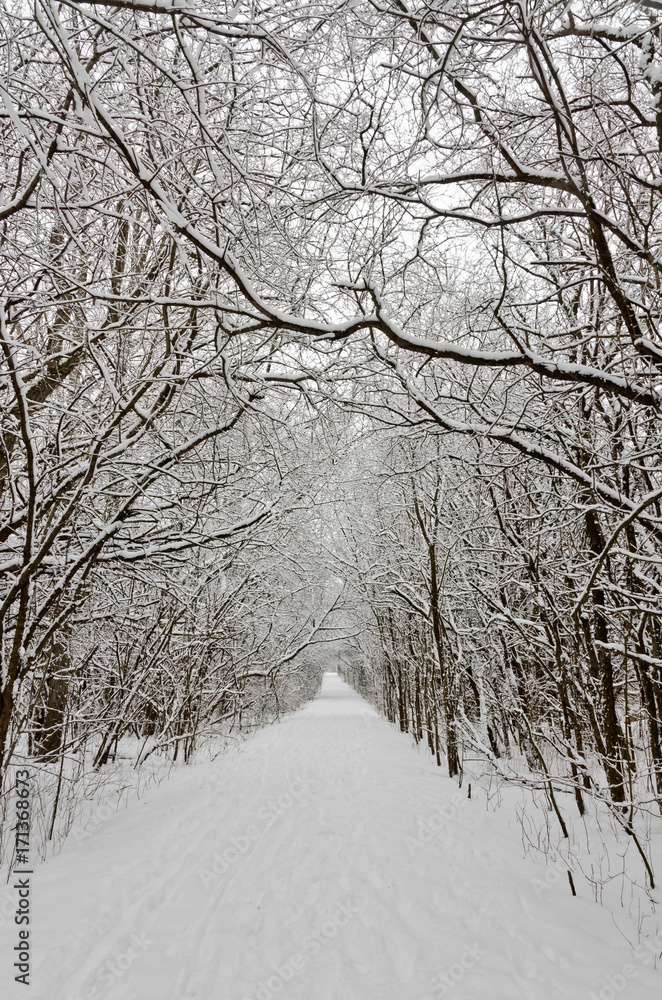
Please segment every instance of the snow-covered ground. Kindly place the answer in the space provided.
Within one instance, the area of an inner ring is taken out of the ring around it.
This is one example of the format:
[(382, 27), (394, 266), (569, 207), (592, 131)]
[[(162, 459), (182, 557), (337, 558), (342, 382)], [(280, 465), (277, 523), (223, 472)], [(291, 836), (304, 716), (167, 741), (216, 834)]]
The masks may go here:
[(32, 996), (45, 1000), (395, 1000), (520, 1000), (615, 1000), (657, 1000), (662, 994), (662, 973), (654, 969), (651, 949), (629, 947), (638, 930), (626, 911), (596, 904), (584, 882), (573, 899), (567, 878), (523, 856), (522, 842), (506, 810), (489, 811), (480, 791), (470, 798), (403, 735), (381, 718), (334, 674), (326, 674), (320, 696), (293, 716), (262, 731), (213, 762), (180, 769), (163, 784), (102, 823), (87, 839), (70, 838), (60, 855), (36, 869), (33, 891), (33, 985), (13, 985), (12, 957), (17, 928), (9, 918), (0, 925), (0, 992), (3, 998)]

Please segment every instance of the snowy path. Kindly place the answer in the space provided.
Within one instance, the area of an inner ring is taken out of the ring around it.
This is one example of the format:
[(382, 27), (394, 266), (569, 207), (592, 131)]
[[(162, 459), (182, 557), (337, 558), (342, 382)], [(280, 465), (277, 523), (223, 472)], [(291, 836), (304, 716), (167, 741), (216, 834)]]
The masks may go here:
[(44, 1000), (246, 1000), (434, 1000), (445, 995), (457, 1000), (593, 1000), (594, 996), (647, 1000), (662, 996), (662, 976), (631, 956), (608, 911), (585, 898), (571, 898), (565, 878), (541, 893), (545, 868), (523, 859), (520, 836), (476, 797), (469, 800), (430, 760), (333, 675), (326, 674), (321, 696), (299, 712), (210, 763), (182, 770), (139, 802), (109, 819), (80, 846), (70, 840), (61, 854), (36, 871), (34, 894), (34, 986), (4, 988), (11, 975), (7, 960), (15, 931), (7, 924), (0, 929), (3, 997), (37, 997)]

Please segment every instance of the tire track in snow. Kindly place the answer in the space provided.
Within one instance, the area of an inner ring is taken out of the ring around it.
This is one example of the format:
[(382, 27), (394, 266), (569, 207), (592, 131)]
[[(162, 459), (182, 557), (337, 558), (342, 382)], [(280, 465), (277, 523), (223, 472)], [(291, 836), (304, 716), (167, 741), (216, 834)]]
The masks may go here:
[[(210, 810), (207, 802), (201, 802), (196, 808), (194, 814), (169, 825), (164, 838), (170, 846), (145, 868), (144, 861), (136, 863), (136, 873), (130, 870), (122, 874), (131, 886), (148, 886), (147, 891), (140, 891), (136, 898), (129, 900), (124, 899), (109, 913), (102, 913), (98, 919), (105, 927), (104, 932), (79, 963), (76, 973), (66, 981), (66, 998), (62, 987), (51, 983), (43, 1000), (52, 1000), (53, 996), (66, 1000), (77, 997), (93, 990), (100, 971), (112, 963), (114, 956), (125, 952), (130, 941), (135, 938), (147, 938), (157, 918), (171, 903), (183, 881), (189, 878), (193, 860), (205, 852), (202, 846), (218, 828), (218, 816)], [(265, 787), (268, 762), (265, 756), (262, 774), (262, 784), (256, 795), (257, 800)], [(198, 826), (195, 842), (190, 845), (189, 830)], [(191, 846), (182, 852), (182, 828), (186, 831), (186, 843)], [(113, 916), (120, 911), (121, 919), (115, 927), (112, 923)], [(196, 816), (207, 821), (201, 825), (195, 824)], [(100, 997), (105, 992), (97, 987)], [(122, 980), (116, 984), (121, 991)], [(54, 988), (59, 991), (54, 994), (50, 991)], [(245, 810), (250, 809), (250, 803), (245, 806)]]

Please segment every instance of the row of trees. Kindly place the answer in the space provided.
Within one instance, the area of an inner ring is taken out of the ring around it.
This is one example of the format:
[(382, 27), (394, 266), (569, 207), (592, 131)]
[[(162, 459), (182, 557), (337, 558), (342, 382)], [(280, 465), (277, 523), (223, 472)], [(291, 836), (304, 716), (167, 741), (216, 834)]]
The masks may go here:
[[(96, 767), (107, 761), (127, 733), (188, 756), (200, 734), (221, 723), (248, 725), (306, 697), (315, 684), (306, 650), (328, 639), (328, 610), (334, 599), (313, 567), (315, 535), (295, 528), (302, 495), (315, 481), (297, 443), (311, 414), (292, 397), (287, 379), (269, 374), (273, 335), (247, 298), (248, 280), (228, 249), (230, 239), (251, 256), (274, 228), (253, 182), (259, 170), (272, 186), (264, 157), (271, 124), (272, 73), (264, 57), (265, 28), (234, 25), (231, 11), (216, 28), (209, 20), (137, 5), (42, 4), (3, 8), (2, 206), (0, 212), (2, 415), (0, 466), (2, 603), (0, 607), (0, 775), (16, 751), (45, 757), (89, 749)], [(263, 75), (261, 108), (253, 77)]]
[[(481, 756), (503, 776), (549, 788), (571, 791), (583, 816), (586, 794), (609, 804), (630, 830), (636, 809), (657, 812), (662, 803), (660, 784), (660, 691), (655, 659), (658, 618), (638, 587), (639, 606), (631, 599), (632, 565), (628, 551), (611, 552), (604, 588), (594, 588), (595, 562), (582, 496), (501, 451), (474, 448), (444, 435), (433, 443), (418, 431), (402, 440), (357, 445), (364, 476), (372, 481), (376, 503), (368, 505), (357, 494), (344, 498), (344, 523), (335, 544), (338, 563), (350, 585), (364, 629), (343, 672), (351, 683), (376, 701), (401, 729), (426, 742), (440, 764), (440, 743), (449, 774), (461, 777), (463, 755)], [(644, 644), (651, 628), (651, 646)]]
[[(377, 503), (351, 498), (355, 514), (344, 527), (341, 562), (348, 566), (367, 631), (362, 656), (346, 674), (362, 689), (375, 692), (388, 715), (439, 755), (440, 734), (450, 775), (461, 772), (463, 751), (477, 752), (507, 776), (543, 784), (565, 833), (557, 789), (571, 790), (582, 814), (587, 793), (605, 801), (635, 839), (634, 813), (662, 810), (662, 730), (660, 396), (660, 189), (662, 142), (660, 26), (653, 11), (634, 4), (438, 4), (424, 8), (400, 3), (382, 7), (390, 46), (356, 85), (370, 109), (360, 134), (364, 149), (360, 182), (345, 160), (340, 187), (389, 211), (383, 246), (353, 288), (376, 319), (363, 361), (367, 390), (347, 404), (372, 420), (371, 441), (359, 461), (379, 486)], [(384, 442), (374, 445), (375, 427), (382, 427)]]

